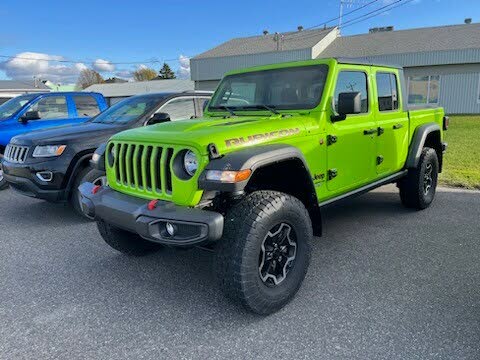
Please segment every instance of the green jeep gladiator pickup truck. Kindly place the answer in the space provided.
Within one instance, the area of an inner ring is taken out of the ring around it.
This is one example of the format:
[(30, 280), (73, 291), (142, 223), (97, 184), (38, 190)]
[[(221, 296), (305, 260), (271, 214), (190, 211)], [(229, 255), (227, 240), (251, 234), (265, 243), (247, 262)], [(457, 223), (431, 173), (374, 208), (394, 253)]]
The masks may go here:
[(433, 201), (444, 152), (443, 132), (449, 124), (442, 108), (409, 109), (406, 105), (403, 69), (351, 60), (321, 59), (263, 66), (228, 73), (220, 83), (206, 110), (204, 118), (168, 123), (126, 131), (115, 135), (94, 155), (98, 167), (105, 167), (109, 186), (101, 186), (85, 183), (80, 186), (84, 211), (96, 219), (100, 234), (111, 247), (128, 255), (144, 255), (165, 246), (204, 246), (215, 250), (215, 272), (226, 295), (255, 313), (267, 314), (277, 311), (289, 302), (299, 289), (309, 266), (311, 240), (322, 233), (321, 208), (349, 196), (362, 193), (388, 183), (398, 183), (402, 203), (409, 208), (426, 209)]

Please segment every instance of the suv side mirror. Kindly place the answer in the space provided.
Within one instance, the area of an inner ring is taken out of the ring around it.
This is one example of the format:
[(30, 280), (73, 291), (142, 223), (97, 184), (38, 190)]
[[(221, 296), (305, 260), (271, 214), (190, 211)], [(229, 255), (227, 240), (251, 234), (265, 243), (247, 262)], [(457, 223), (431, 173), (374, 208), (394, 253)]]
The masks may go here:
[(38, 111), (28, 111), (21, 117), (20, 117), (19, 121), (23, 123), (27, 123), (28, 121), (41, 119), (41, 118)]
[(338, 115), (332, 116), (332, 121), (337, 122), (335, 121), (340, 121), (345, 120), (348, 114), (356, 114), (361, 113), (361, 92), (343, 92), (338, 95)]
[(147, 125), (152, 125), (161, 123), (171, 121), (170, 116), (168, 113), (158, 112), (160, 113), (156, 113), (147, 121)]

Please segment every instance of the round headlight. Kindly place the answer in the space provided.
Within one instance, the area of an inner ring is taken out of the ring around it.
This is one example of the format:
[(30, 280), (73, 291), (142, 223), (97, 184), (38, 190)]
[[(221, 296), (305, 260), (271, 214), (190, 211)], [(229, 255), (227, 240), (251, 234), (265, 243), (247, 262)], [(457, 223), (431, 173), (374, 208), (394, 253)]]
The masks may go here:
[(196, 154), (189, 150), (185, 153), (183, 161), (185, 170), (189, 176), (193, 176), (198, 168), (198, 160)]

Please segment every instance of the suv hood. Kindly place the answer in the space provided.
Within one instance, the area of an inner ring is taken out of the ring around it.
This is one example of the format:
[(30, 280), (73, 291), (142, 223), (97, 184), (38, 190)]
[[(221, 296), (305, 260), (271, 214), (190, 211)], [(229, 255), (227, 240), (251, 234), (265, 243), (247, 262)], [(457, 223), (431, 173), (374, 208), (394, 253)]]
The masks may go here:
[(107, 124), (95, 123), (83, 123), (83, 124), (59, 126), (49, 129), (35, 131), (14, 137), (11, 141), (11, 143), (19, 145), (35, 145), (64, 143), (81, 142), (89, 141), (93, 138), (109, 136), (119, 131), (121, 131), (122, 127)]
[(304, 115), (298, 115), (286, 117), (276, 116), (241, 116), (228, 118), (212, 117), (171, 122), (125, 131), (112, 137), (113, 141), (139, 142), (144, 143), (193, 146), (202, 154), (207, 154), (207, 146), (212, 143), (216, 145), (220, 153), (224, 154), (245, 146), (264, 143), (281, 142), (282, 138), (293, 136), (299, 137), (306, 134), (305, 123), (312, 118)]

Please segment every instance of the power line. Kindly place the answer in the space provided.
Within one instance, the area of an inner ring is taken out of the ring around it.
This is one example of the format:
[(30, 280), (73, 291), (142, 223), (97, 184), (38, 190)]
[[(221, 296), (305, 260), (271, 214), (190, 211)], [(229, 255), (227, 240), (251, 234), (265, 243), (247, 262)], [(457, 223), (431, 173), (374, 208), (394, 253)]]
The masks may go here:
[[(0, 58), (25, 60), (42, 61), (64, 63), (69, 63), (73, 64), (80, 63), (93, 63), (96, 61), (76, 60), (54, 59), (37, 58), (27, 57), (20, 57), (13, 55), (0, 55)], [(99, 64), (112, 65), (123, 65), (146, 64), (150, 64), (167, 62), (174, 61), (179, 61), (179, 58), (171, 58), (173, 59), (151, 60), (131, 62), (110, 62), (108, 61), (102, 62)], [(186, 57), (189, 58), (191, 57)]]
[[(357, 8), (343, 14), (342, 17), (343, 17), (347, 16), (364, 8), (379, 1), (380, 0), (373, 0)], [(323, 26), (334, 21), (339, 20), (341, 16), (337, 16), (337, 17), (331, 19), (316, 25), (311, 26), (306, 29), (307, 30), (309, 30)]]
[[(381, 7), (377, 9), (364, 14), (358, 17), (349, 20), (345, 22), (342, 26), (342, 28), (346, 27), (347, 24), (349, 26), (354, 24), (368, 19), (374, 17), (391, 10), (400, 6), (402, 6), (414, 0), (397, 0), (387, 5)], [(393, 5), (398, 4), (395, 6)]]
[[(407, 4), (415, 0), (397, 0), (389, 4), (376, 9), (349, 20), (343, 23), (342, 28), (344, 28), (374, 17), (398, 7), (399, 7)], [(307, 39), (313, 38), (318, 36), (318, 34), (304, 34), (306, 35), (296, 33), (297, 36), (294, 38), (289, 38), (284, 41), (288, 41), (300, 39), (306, 40)]]

